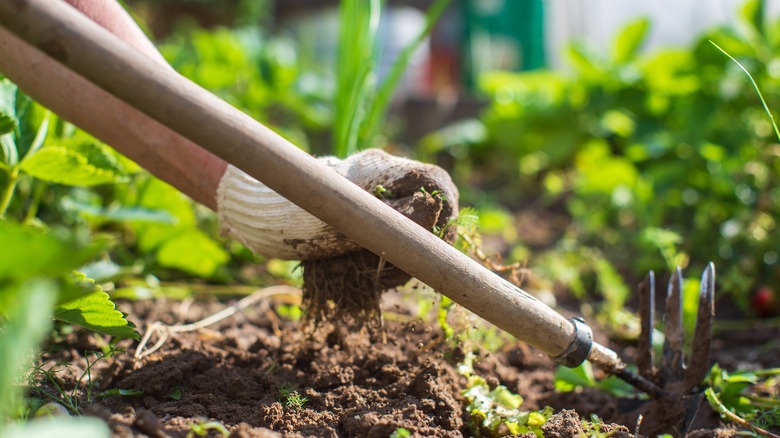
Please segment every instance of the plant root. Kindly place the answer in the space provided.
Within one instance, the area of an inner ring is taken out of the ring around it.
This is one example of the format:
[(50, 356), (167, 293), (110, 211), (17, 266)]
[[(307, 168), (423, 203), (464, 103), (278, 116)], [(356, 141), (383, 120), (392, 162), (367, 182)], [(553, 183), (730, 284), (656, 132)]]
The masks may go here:
[[(382, 330), (380, 306), (381, 296), (385, 291), (403, 285), (412, 277), (368, 250), (362, 249), (329, 259), (302, 261), (303, 271), (302, 303), (305, 313), (305, 321), (314, 330), (324, 321), (332, 322), (336, 331), (339, 327), (353, 331), (367, 329), (373, 336)], [(447, 174), (442, 171), (443, 175), (436, 172), (412, 172), (381, 189), (383, 201), (424, 228), (436, 233), (444, 240), (451, 244), (458, 235), (452, 221), (458, 210), (458, 194)]]

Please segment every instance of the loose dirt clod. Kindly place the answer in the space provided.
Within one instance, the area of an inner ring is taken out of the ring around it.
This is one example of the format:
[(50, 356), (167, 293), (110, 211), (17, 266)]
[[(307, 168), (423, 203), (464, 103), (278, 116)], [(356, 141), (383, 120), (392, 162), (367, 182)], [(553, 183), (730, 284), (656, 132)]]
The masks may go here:
[[(332, 321), (336, 327), (365, 328), (374, 331), (381, 326), (379, 303), (383, 292), (403, 284), (410, 279), (409, 275), (368, 250), (363, 249), (332, 258), (302, 262), (303, 274), (303, 304), (308, 320), (316, 326), (323, 321)], [(443, 239), (451, 243), (455, 239), (456, 231), (450, 224), (458, 211), (458, 193), (448, 174), (438, 167), (430, 166), (423, 171), (416, 169), (407, 173), (404, 177), (373, 191), (384, 202), (427, 230), (438, 230)]]

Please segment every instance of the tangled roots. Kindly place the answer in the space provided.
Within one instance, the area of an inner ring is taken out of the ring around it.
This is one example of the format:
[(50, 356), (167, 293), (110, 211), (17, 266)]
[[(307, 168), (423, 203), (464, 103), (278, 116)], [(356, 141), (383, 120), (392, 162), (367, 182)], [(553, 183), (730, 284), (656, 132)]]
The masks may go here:
[[(380, 300), (384, 291), (403, 285), (411, 278), (408, 274), (369, 251), (361, 248), (332, 258), (303, 261), (303, 305), (306, 312), (306, 321), (316, 326), (323, 321), (328, 321), (339, 327), (354, 329), (368, 328), (372, 332), (381, 327)], [(375, 187), (363, 187), (376, 194), (381, 192), (383, 201), (427, 230), (434, 231), (443, 239), (451, 244), (457, 233), (451, 223), (458, 211), (458, 193), (448, 174), (439, 167), (417, 163), (415, 167), (406, 170), (402, 176), (387, 183), (379, 190)]]

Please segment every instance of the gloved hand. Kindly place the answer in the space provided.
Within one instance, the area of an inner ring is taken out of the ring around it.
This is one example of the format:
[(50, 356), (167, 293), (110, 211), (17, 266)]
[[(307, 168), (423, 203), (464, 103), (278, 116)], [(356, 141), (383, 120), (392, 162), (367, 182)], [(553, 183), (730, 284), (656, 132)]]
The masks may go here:
[[(234, 238), (257, 253), (270, 257), (294, 260), (315, 260), (332, 258), (360, 249), (359, 245), (237, 168), (229, 166), (219, 185), (217, 199), (220, 224), (223, 233)], [(437, 166), (393, 156), (379, 150), (371, 149), (353, 155), (343, 160), (333, 157), (318, 158), (334, 170), (365, 190), (374, 194), (391, 206), (427, 229), (444, 228), (451, 217), (457, 216), (458, 207), (458, 192), (447, 172)]]

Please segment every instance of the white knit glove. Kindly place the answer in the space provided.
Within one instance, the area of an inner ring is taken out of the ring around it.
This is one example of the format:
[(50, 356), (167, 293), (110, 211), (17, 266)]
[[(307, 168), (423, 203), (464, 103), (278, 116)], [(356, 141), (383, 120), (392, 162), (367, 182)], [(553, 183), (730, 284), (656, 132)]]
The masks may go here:
[[(220, 226), (223, 234), (231, 236), (255, 252), (270, 257), (292, 260), (308, 260), (332, 258), (360, 248), (358, 244), (278, 194), (263, 184), (230, 164), (218, 187), (217, 197)], [(318, 158), (334, 170), (365, 190), (372, 193), (379, 184), (386, 187), (414, 172), (425, 174), (436, 174), (436, 181), (443, 181), (440, 188), (457, 209), (457, 190), (445, 171), (436, 166), (390, 155), (380, 150), (370, 149), (351, 156), (343, 160), (333, 157)]]

